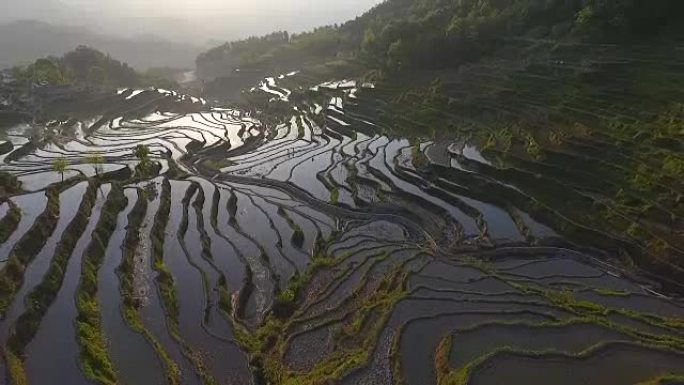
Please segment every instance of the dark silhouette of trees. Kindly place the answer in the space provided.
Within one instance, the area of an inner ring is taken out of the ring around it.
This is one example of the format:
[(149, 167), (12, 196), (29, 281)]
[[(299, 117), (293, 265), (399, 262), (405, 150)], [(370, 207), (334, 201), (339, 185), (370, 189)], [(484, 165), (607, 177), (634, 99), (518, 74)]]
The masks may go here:
[(133, 86), (137, 85), (139, 81), (138, 74), (130, 67), (126, 63), (122, 63), (101, 52), (89, 47), (83, 46), (79, 46), (74, 50), (64, 55), (62, 59), (63, 63), (70, 71), (77, 82), (94, 84), (96, 85), (113, 84), (121, 86)]
[(51, 167), (53, 171), (59, 173), (61, 176), (61, 181), (63, 184), (64, 180), (64, 175), (66, 171), (68, 166), (68, 161), (64, 158), (59, 158), (54, 160)]
[(85, 46), (80, 46), (60, 58), (52, 57), (42, 58), (25, 67), (15, 67), (13, 73), (20, 83), (28, 86), (32, 84), (57, 86), (70, 84), (80, 86), (111, 87), (136, 87), (152, 85), (168, 88), (175, 88), (173, 83), (153, 75), (143, 75), (138, 73), (126, 63), (121, 62), (93, 48)]
[(684, 31), (684, 1), (678, 0), (404, 0), (387, 0), (356, 19), (340, 25), (322, 27), (306, 33), (288, 35), (286, 31), (224, 44), (197, 57), (197, 66), (201, 75), (206, 77), (219, 76), (238, 68), (259, 68), (265, 70), (281, 70), (300, 67), (308, 63), (344, 58), (356, 58), (374, 68), (390, 71), (398, 71), (411, 68), (439, 68), (453, 66), (476, 59), (501, 42), (511, 38), (564, 40), (570, 42), (616, 43), (669, 36), (681, 36)]

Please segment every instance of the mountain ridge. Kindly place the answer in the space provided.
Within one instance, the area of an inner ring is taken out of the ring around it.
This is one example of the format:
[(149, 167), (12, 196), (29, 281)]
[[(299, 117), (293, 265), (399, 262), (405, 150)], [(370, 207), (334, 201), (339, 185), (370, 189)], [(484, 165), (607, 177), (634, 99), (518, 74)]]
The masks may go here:
[(59, 56), (81, 45), (93, 46), (122, 60), (139, 70), (144, 70), (154, 67), (165, 67), (188, 68), (193, 67), (192, 58), (202, 49), (193, 45), (172, 42), (148, 36), (137, 39), (132, 39), (102, 35), (96, 33), (85, 27), (56, 25), (36, 20), (19, 20), (0, 25), (0, 68), (24, 64), (31, 62), (39, 57), (50, 56)]

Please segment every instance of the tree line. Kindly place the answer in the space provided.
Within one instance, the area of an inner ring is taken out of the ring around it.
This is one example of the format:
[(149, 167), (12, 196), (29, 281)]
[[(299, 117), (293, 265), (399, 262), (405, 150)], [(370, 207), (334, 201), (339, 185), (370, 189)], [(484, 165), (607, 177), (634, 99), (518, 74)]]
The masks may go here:
[(684, 1), (678, 0), (387, 0), (359, 17), (343, 24), (321, 27), (309, 32), (295, 35), (282, 31), (263, 36), (227, 43), (201, 54), (196, 61), (199, 74), (204, 77), (217, 77), (236, 69), (289, 70), (314, 62), (353, 58), (372, 68), (394, 71), (410, 68), (443, 68), (478, 58), (505, 38), (545, 39), (597, 43), (619, 43), (639, 41), (643, 39), (681, 37), (684, 29)]
[(90, 47), (84, 46), (80, 46), (60, 57), (51, 57), (41, 58), (26, 66), (18, 66), (13, 68), (13, 74), (19, 84), (36, 85), (50, 85), (54, 86), (67, 85), (103, 87), (131, 87), (152, 85), (171, 86), (168, 82), (158, 78), (138, 73), (126, 63), (115, 59), (108, 55)]

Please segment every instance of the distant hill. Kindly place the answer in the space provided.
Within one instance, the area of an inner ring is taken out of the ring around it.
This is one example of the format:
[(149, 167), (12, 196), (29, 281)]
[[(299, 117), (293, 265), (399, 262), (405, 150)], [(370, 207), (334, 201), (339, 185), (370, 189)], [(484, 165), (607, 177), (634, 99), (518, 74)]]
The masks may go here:
[(81, 45), (96, 47), (100, 50), (113, 56), (139, 70), (143, 70), (153, 67), (193, 68), (193, 59), (202, 49), (191, 45), (175, 43), (149, 37), (133, 39), (103, 36), (84, 28), (53, 25), (36, 21), (16, 21), (0, 25), (0, 68), (29, 63), (39, 57), (52, 56), (59, 56)]
[(0, 91), (30, 94), (32, 90), (43, 89), (53, 90), (58, 89), (84, 88), (107, 89), (122, 87), (135, 87), (158, 86), (172, 89), (176, 87), (175, 83), (158, 74), (137, 72), (127, 64), (120, 61), (91, 47), (80, 46), (60, 57), (51, 56), (39, 59), (28, 65), (14, 67), (10, 70), (4, 71), (4, 75), (8, 75), (8, 87), (0, 87)]

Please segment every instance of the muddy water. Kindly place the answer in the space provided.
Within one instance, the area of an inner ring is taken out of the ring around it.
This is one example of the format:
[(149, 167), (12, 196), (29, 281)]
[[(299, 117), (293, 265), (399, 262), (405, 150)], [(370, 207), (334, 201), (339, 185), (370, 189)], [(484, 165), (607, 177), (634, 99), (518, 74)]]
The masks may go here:
[[(241, 384), (248, 383), (250, 378), (246, 358), (233, 342), (228, 341), (224, 335), (214, 333), (213, 324), (209, 325), (206, 318), (216, 311), (215, 304), (207, 300), (214, 298), (215, 280), (215, 275), (208, 276), (206, 282), (197, 264), (207, 267), (205, 263), (200, 261), (201, 255), (201, 245), (193, 208), (189, 206), (188, 219), (189, 225), (184, 240), (191, 255), (185, 254), (177, 236), (181, 218), (183, 218), (183, 205), (172, 205), (170, 220), (164, 247), (165, 262), (176, 279), (176, 288), (180, 312), (179, 323), (180, 335), (191, 348), (200, 354), (211, 375), (221, 384)], [(189, 186), (189, 182), (172, 182), (172, 202), (180, 202)], [(227, 333), (226, 323), (218, 318), (213, 318), (219, 333)]]
[(16, 229), (6, 241), (0, 245), (0, 259), (0, 267), (4, 266), (6, 261), (6, 257), (16, 243), (30, 228), (33, 224), (35, 220), (43, 211), (47, 203), (47, 198), (44, 192), (38, 192), (14, 197), (11, 199), (19, 209), (21, 213), (21, 220)]
[(29, 380), (31, 384), (54, 384), (54, 379), (59, 378), (66, 383), (75, 385), (82, 384), (90, 384), (83, 375), (78, 365), (79, 348), (76, 338), (75, 321), (77, 314), (75, 295), (80, 279), (81, 261), (85, 250), (91, 239), (91, 235), (97, 223), (101, 210), (111, 186), (103, 184), (102, 189), (103, 194), (99, 194), (86, 229), (79, 239), (66, 267), (66, 271), (63, 282), (56, 299), (45, 315), (36, 335), (26, 350), (27, 359), (25, 365)]
[[(206, 298), (207, 303), (207, 307), (204, 312), (203, 326), (213, 335), (225, 340), (230, 340), (233, 336), (231, 327), (220, 313), (218, 306), (218, 284), (220, 273), (213, 261), (214, 256), (204, 252), (200, 232), (200, 227), (204, 228), (204, 216), (198, 217), (198, 211), (201, 215), (202, 211), (199, 208), (193, 207), (198, 201), (188, 208), (188, 227), (183, 239), (186, 252), (187, 261), (202, 277), (204, 289), (203, 293)], [(205, 204), (209, 203), (205, 200)]]
[(127, 384), (164, 384), (165, 380), (160, 362), (154, 350), (142, 335), (131, 330), (124, 320), (121, 312), (122, 301), (117, 270), (122, 260), (122, 246), (126, 235), (127, 215), (135, 204), (137, 197), (136, 191), (132, 189), (126, 189), (125, 194), (128, 201), (127, 207), (118, 215), (116, 229), (111, 238), (105, 254), (104, 262), (98, 274), (98, 298), (102, 315), (102, 324), (103, 330), (109, 341), (109, 353), (120, 380)]
[[(384, 147), (380, 147), (376, 156), (371, 159), (369, 166), (380, 172), (386, 177), (399, 189), (411, 195), (445, 209), (464, 229), (466, 234), (471, 235), (477, 234), (478, 230), (474, 220), (466, 215), (462, 210), (449, 204), (441, 199), (425, 193), (417, 186), (403, 180), (395, 176), (392, 172), (388, 170), (384, 154), (385, 150)], [(393, 148), (397, 148), (400, 144), (394, 141)]]
[[(502, 314), (486, 316), (470, 315), (460, 315), (438, 316), (429, 319), (419, 320), (408, 323), (403, 332), (401, 343), (401, 358), (403, 373), (405, 373), (406, 383), (410, 385), (427, 385), (436, 384), (436, 376), (434, 370), (434, 353), (441, 338), (456, 328), (466, 328), (486, 321), (492, 316), (501, 321), (515, 321), (540, 322), (546, 319), (542, 316), (535, 316), (531, 314), (509, 315)], [(459, 341), (455, 349), (460, 349), (464, 342)]]
[(475, 329), (464, 331), (455, 331), (453, 337), (454, 347), (451, 351), (450, 358), (450, 365), (456, 369), (493, 350), (506, 346), (514, 346), (529, 350), (552, 350), (571, 353), (579, 353), (602, 341), (628, 341), (633, 339), (629, 336), (607, 328), (595, 325), (578, 323), (566, 326), (530, 326), (525, 324), (511, 325), (484, 325)]
[[(181, 346), (172, 336), (169, 331), (169, 325), (165, 315), (157, 287), (152, 287), (150, 291), (143, 302), (145, 304), (138, 310), (145, 327), (154, 337), (157, 340), (173, 362), (177, 365), (181, 373), (181, 383), (190, 385), (199, 384), (200, 380), (191, 363), (183, 354)], [(155, 215), (160, 201), (157, 199), (148, 206), (148, 211), (146, 215), (141, 236), (141, 244), (148, 244), (151, 218)], [(145, 270), (143, 275), (148, 279), (147, 284), (156, 286), (152, 281), (157, 273), (151, 271), (151, 267), (148, 263), (144, 263), (141, 267)], [(129, 199), (137, 199), (137, 194), (131, 190)], [(167, 235), (171, 230), (169, 226), (166, 230)], [(163, 257), (166, 263), (167, 256), (165, 253)], [(121, 347), (124, 352), (126, 347)]]
[(279, 235), (272, 225), (269, 217), (251, 196), (245, 194), (237, 193), (238, 203), (237, 223), (245, 232), (252, 235), (257, 243), (262, 246), (267, 258), (269, 265), (276, 271), (280, 272), (280, 277), (279, 284), (282, 285), (295, 273), (296, 266), (282, 254), (282, 252), (278, 246), (279, 240)]
[[(256, 242), (254, 238), (235, 227), (238, 224), (231, 225), (227, 210), (219, 210), (217, 231), (223, 237), (230, 240), (239, 252), (252, 273), (251, 281), (254, 286), (254, 290), (249, 297), (247, 305), (246, 318), (253, 320), (258, 319), (268, 307), (272, 297), (273, 289), (275, 284), (271, 278), (270, 266), (261, 256), (261, 250)], [(226, 192), (225, 188), (222, 188), (223, 192), (219, 207), (225, 207), (230, 197), (230, 193)], [(242, 285), (243, 281), (240, 286), (242, 291), (245, 289)]]
[(61, 239), (64, 230), (68, 225), (77, 213), (80, 202), (87, 187), (87, 183), (83, 182), (65, 191), (60, 194), (60, 217), (54, 232), (48, 240), (42, 250), (36, 256), (24, 273), (24, 283), (15, 296), (15, 300), (6, 314), (5, 318), (0, 325), (0, 340), (4, 341), (8, 334), (9, 328), (25, 310), (25, 296), (30, 292), (41, 282), (42, 278), (50, 266), (50, 262), (58, 243)]
[(310, 261), (310, 257), (303, 251), (294, 247), (291, 241), (294, 230), (282, 216), (278, 214), (278, 206), (275, 205), (268, 202), (263, 198), (256, 196), (254, 200), (268, 216), (273, 225), (274, 231), (277, 231), (280, 241), (280, 250), (281, 254), (294, 264), (297, 271), (303, 271)]
[(652, 379), (664, 373), (684, 374), (684, 357), (677, 354), (650, 350), (628, 345), (615, 345), (599, 350), (585, 358), (570, 358), (562, 356), (556, 356), (540, 359), (535, 359), (512, 355), (502, 356), (492, 360), (476, 370), (471, 383), (476, 385), (493, 384), (499, 384), (504, 380), (509, 383), (523, 383), (532, 385), (543, 384), (548, 384), (548, 379), (553, 378), (554, 384), (565, 385), (582, 383), (587, 384), (625, 385), (638, 383)]
[[(218, 212), (224, 210), (225, 204), (221, 206), (221, 190), (206, 180), (201, 178), (192, 179), (199, 183), (204, 191), (205, 197), (205, 202), (202, 211), (202, 215), (204, 219), (204, 227), (211, 242), (211, 254), (213, 257), (213, 263), (220, 272), (225, 275), (227, 281), (228, 287), (231, 292), (237, 292), (241, 286), (245, 278), (245, 272), (243, 263), (240, 258), (239, 252), (233, 244), (234, 239), (220, 236), (211, 222), (212, 211), (216, 210), (216, 224), (218, 227)], [(214, 201), (215, 194), (218, 194), (218, 201)]]

